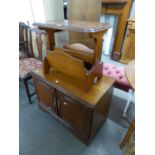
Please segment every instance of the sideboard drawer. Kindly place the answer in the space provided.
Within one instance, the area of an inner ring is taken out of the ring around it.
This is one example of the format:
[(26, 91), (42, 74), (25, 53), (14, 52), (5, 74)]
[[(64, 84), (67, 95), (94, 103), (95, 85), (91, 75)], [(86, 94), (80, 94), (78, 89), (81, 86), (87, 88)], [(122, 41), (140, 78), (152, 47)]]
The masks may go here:
[(62, 93), (58, 92), (59, 109), (59, 113), (61, 118), (79, 132), (80, 132), (80, 134), (87, 138), (89, 138), (90, 135), (91, 121), (92, 110), (88, 107), (84, 105), (79, 103), (79, 102), (74, 100), (68, 96)]

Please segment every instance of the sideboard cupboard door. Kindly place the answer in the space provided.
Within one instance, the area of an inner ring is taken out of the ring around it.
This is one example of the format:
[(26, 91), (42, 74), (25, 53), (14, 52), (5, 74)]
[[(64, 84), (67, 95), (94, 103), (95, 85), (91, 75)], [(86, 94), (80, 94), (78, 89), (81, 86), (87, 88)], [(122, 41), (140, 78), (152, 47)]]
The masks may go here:
[(57, 112), (56, 102), (55, 97), (55, 89), (51, 87), (42, 81), (37, 79), (36, 80), (34, 79), (33, 78), (36, 89), (39, 101), (39, 103), (43, 109), (44, 108), (46, 110), (52, 110), (53, 112)]
[(59, 113), (61, 118), (72, 127), (84, 137), (87, 138), (89, 138), (90, 134), (91, 122), (91, 118), (92, 110), (88, 107), (82, 104), (77, 101), (74, 100), (68, 96), (65, 95), (59, 92), (57, 92), (58, 97), (59, 109)]

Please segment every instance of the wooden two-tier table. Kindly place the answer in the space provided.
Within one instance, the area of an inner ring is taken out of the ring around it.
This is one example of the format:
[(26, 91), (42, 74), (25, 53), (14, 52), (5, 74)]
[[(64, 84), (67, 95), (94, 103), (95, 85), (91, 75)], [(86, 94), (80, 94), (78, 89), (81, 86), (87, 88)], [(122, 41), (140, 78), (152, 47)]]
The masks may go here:
[(33, 26), (35, 26), (42, 30), (45, 30), (48, 34), (48, 36), (50, 44), (50, 49), (53, 50), (54, 50), (55, 44), (55, 40), (54, 33), (58, 31), (68, 31), (82, 33), (87, 34), (91, 37), (89, 38), (93, 38), (94, 42), (94, 63), (101, 60), (102, 50), (102, 48), (103, 36), (108, 29), (112, 27), (111, 26), (109, 23), (91, 22), (87, 21), (67, 20), (61, 20), (57, 21), (53, 21), (41, 22), (37, 22), (33, 23)]

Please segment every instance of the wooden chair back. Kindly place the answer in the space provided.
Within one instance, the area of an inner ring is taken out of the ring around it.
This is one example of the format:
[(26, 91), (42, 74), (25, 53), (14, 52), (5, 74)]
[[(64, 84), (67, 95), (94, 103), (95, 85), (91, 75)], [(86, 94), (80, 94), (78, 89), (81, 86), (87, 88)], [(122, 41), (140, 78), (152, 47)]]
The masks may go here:
[(30, 29), (29, 38), (29, 43), (30, 53), (31, 57), (37, 58), (38, 59), (42, 61), (44, 60), (42, 59), (44, 59), (46, 55), (48, 50), (49, 50), (49, 44), (48, 37), (46, 31), (33, 28)]
[(26, 56), (27, 55), (29, 54), (28, 49), (29, 51), (28, 46), (28, 32), (29, 26), (27, 25), (23, 22), (19, 22), (19, 50), (25, 52)]

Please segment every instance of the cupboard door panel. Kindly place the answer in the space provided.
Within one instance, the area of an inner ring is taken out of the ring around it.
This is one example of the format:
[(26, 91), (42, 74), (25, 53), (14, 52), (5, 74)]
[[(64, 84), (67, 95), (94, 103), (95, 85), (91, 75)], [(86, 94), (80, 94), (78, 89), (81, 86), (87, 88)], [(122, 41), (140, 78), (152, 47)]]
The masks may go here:
[(35, 85), (38, 97), (40, 104), (42, 105), (49, 110), (53, 110), (55, 112), (57, 111), (55, 97), (55, 90), (56, 89), (52, 88), (42, 81), (40, 80), (34, 80)]
[(70, 125), (84, 136), (84, 137), (89, 138), (90, 132), (91, 118), (91, 114), (92, 110), (88, 107), (79, 103), (79, 102), (74, 100), (67, 96), (59, 92), (58, 93), (59, 109), (60, 117), (65, 121), (70, 124)]

